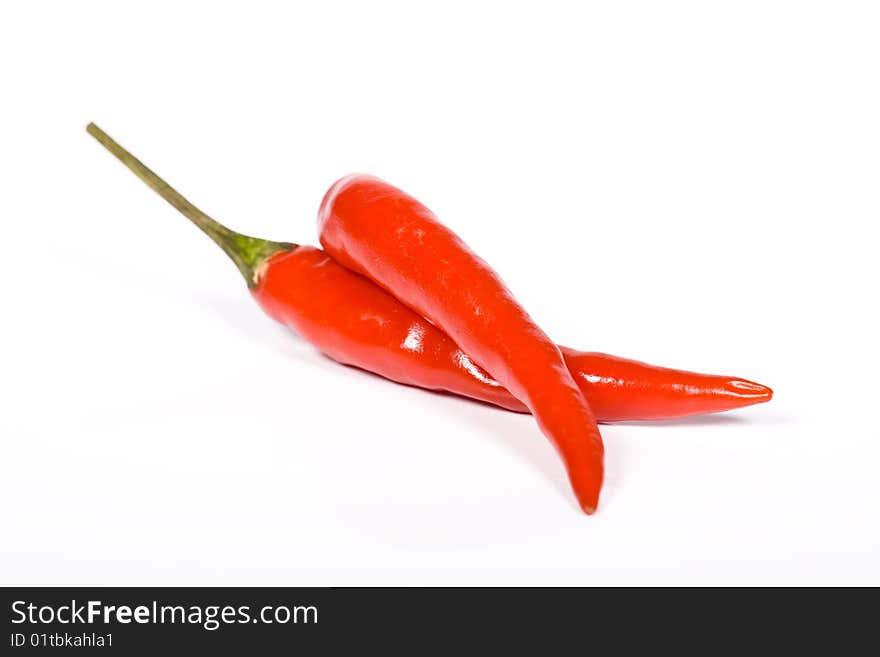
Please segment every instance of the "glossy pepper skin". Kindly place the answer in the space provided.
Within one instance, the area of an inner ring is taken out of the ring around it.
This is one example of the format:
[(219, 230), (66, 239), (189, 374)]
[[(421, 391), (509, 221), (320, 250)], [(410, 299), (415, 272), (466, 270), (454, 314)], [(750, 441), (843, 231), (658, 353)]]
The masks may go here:
[[(345, 269), (320, 249), (244, 236), (225, 227), (201, 211), (93, 123), (86, 130), (144, 182), (218, 244), (239, 269), (255, 298), (271, 317), (294, 328), (328, 356), (403, 383), (460, 394), (516, 411), (527, 411), (527, 407), (506, 391), (443, 333), (368, 280)], [(773, 395), (771, 389), (742, 379), (663, 368), (604, 354), (579, 352), (565, 347), (559, 347), (573, 376), (602, 421), (665, 419), (723, 411), (769, 400)]]
[[(293, 329), (331, 359), (378, 374), (399, 383), (456, 394), (519, 412), (528, 412), (528, 408), (481, 368), (442, 331), (365, 278), (337, 264), (326, 252), (307, 245), (294, 250), (274, 254), (256, 272), (256, 283), (250, 292), (267, 315)], [(582, 352), (565, 347), (559, 347), (568, 368), (600, 422), (667, 419), (729, 410), (769, 400), (773, 394), (769, 388), (742, 379), (670, 369), (605, 354)]]
[(604, 471), (604, 447), (593, 412), (568, 370), (558, 348), (531, 319), (489, 265), (473, 253), (458, 236), (440, 222), (430, 210), (409, 195), (373, 176), (353, 175), (337, 181), (325, 195), (317, 215), (321, 245), (339, 264), (367, 277), (442, 330), (529, 409), (543, 431), (561, 454), (574, 492), (582, 509), (589, 514), (597, 508)]
[[(340, 266), (318, 249), (251, 237), (230, 230), (201, 211), (94, 124), (88, 124), (87, 131), (145, 183), (210, 237), (235, 263), (259, 303), (275, 318), (299, 330), (329, 355), (406, 383), (453, 391), (519, 411), (526, 408), (475, 364), (442, 332), (370, 282)], [(742, 380), (673, 370), (606, 355), (584, 353), (562, 348), (567, 363), (582, 389), (594, 397), (606, 420), (667, 418), (696, 413), (714, 412), (769, 400), (773, 392), (768, 388)]]

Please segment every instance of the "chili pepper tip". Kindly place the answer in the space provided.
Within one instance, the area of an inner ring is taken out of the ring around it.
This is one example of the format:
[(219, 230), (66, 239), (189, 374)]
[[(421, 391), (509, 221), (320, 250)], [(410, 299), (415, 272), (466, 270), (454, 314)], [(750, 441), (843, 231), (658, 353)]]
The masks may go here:
[(771, 400), (773, 396), (773, 391), (770, 387), (743, 379), (736, 378), (728, 380), (725, 386), (727, 389), (741, 399), (747, 400), (751, 403), (763, 403)]
[(589, 515), (593, 515), (597, 509), (598, 505), (600, 488), (594, 484), (587, 484), (586, 488), (580, 487), (575, 488), (575, 493), (580, 507), (585, 514)]

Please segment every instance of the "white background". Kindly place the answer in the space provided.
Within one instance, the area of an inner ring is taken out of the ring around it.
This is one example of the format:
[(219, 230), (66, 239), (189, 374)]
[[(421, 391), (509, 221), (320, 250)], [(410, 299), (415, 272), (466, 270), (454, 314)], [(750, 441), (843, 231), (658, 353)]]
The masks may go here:
[[(0, 393), (0, 584), (344, 585), (348, 584), (880, 584), (877, 233), (880, 210), (880, 13), (872, 2), (358, 3), (154, 3), (5, 3), (0, 11), (0, 200), (3, 308)], [(606, 426), (607, 480), (599, 513), (589, 518), (578, 512), (557, 457), (530, 418), (404, 387), (337, 365), (260, 313), (230, 261), (83, 132), (92, 119), (218, 219), (248, 234), (315, 244), (315, 213), (323, 192), (339, 176), (356, 170), (375, 173), (419, 197), (496, 267), (534, 317), (561, 343), (692, 369), (739, 375), (773, 386), (778, 396), (766, 405), (703, 420)]]

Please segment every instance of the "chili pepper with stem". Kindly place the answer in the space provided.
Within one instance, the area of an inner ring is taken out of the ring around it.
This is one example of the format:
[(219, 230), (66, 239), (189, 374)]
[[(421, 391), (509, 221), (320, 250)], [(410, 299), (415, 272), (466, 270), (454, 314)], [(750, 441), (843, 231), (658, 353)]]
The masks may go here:
[[(240, 270), (255, 299), (271, 317), (294, 329), (332, 359), (373, 372), (400, 383), (450, 392), (521, 412), (528, 409), (467, 356), (448, 336), (370, 281), (342, 267), (320, 249), (244, 236), (228, 229), (202, 212), (92, 123), (87, 131), (161, 196), (192, 221), (224, 250)], [(581, 352), (561, 346), (565, 361), (600, 421), (666, 419), (728, 410), (769, 400), (773, 394), (769, 388), (738, 378), (696, 373), (659, 367), (606, 354)]]

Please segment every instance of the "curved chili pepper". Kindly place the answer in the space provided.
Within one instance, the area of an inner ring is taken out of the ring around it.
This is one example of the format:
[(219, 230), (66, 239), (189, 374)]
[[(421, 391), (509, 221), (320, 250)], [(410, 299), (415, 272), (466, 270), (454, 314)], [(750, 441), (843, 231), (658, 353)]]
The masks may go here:
[[(241, 271), (255, 299), (270, 316), (295, 330), (329, 357), (402, 383), (459, 394), (522, 413), (528, 409), (467, 356), (448, 336), (370, 281), (342, 267), (320, 249), (244, 236), (228, 229), (204, 214), (92, 123), (87, 131), (160, 195), (209, 235), (227, 254)], [(581, 352), (560, 346), (566, 364), (600, 421), (666, 419), (728, 410), (770, 400), (771, 389), (742, 379), (668, 369), (604, 354)]]
[(573, 489), (582, 509), (589, 514), (595, 512), (603, 479), (604, 448), (594, 415), (566, 366), (559, 349), (531, 319), (489, 265), (469, 250), (462, 240), (413, 197), (373, 176), (354, 175), (339, 180), (326, 193), (317, 215), (321, 245), (340, 264), (371, 279), (442, 330), (531, 410), (539, 426), (561, 454)]

